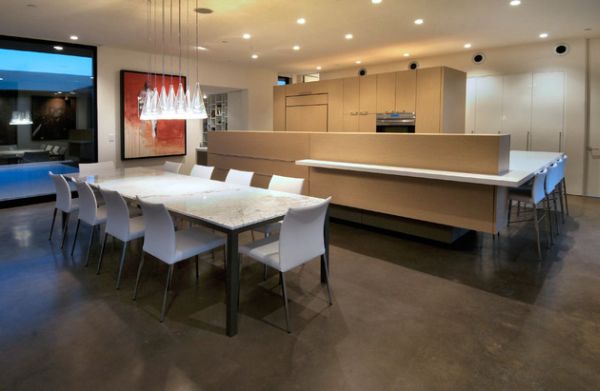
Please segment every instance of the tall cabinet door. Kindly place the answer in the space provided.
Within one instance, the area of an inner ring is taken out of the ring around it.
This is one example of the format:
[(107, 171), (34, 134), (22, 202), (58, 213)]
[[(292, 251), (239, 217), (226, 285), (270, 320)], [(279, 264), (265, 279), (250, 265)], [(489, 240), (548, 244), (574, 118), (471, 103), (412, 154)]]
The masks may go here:
[(405, 71), (396, 72), (396, 87), (395, 110), (399, 112), (415, 112), (416, 98), (417, 72), (413, 70), (409, 70)]
[(348, 131), (357, 132), (359, 129), (360, 94), (360, 83), (358, 77), (352, 77), (343, 79), (343, 130)]
[(360, 97), (360, 112), (365, 113), (377, 113), (377, 77), (378, 76), (374, 75), (359, 77), (360, 85), (359, 83)]
[(377, 110), (376, 108), (377, 113), (390, 113), (396, 110), (396, 73), (383, 73), (376, 76)]
[(467, 79), (466, 96), (466, 103), (465, 126), (465, 133), (475, 133), (476, 128), (475, 125), (476, 112), (477, 92), (477, 84), (478, 78), (475, 77)]
[(531, 124), (532, 92), (532, 73), (520, 74), (507, 75), (503, 77), (502, 114), (502, 122), (501, 129), (503, 133), (509, 133), (511, 136), (511, 150), (529, 150)]
[(502, 130), (502, 112), (503, 76), (489, 76), (478, 78), (476, 86), (476, 106), (475, 133), (486, 134), (499, 134)]
[(286, 97), (286, 86), (275, 86), (273, 90), (273, 98), (274, 102), (273, 107), (273, 131), (285, 131), (286, 129), (285, 119), (286, 109), (285, 103)]
[(442, 70), (439, 66), (434, 68), (417, 69), (417, 83), (416, 106), (416, 133), (440, 133), (441, 103)]
[(557, 152), (563, 150), (564, 140), (564, 73), (560, 72), (546, 72), (542, 73), (533, 73), (533, 80), (532, 99), (533, 105), (532, 109), (531, 150), (538, 151), (553, 151)]

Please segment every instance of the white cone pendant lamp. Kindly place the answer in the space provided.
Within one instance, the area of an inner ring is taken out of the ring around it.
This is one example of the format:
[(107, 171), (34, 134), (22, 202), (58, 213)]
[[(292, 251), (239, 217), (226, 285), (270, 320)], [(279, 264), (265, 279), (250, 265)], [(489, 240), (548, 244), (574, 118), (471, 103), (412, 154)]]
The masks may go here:
[[(198, 78), (198, 54), (196, 50), (196, 80), (195, 87), (192, 94), (189, 83), (186, 90), (182, 81), (181, 70), (181, 10), (181, 0), (179, 0), (179, 20), (178, 24), (179, 36), (179, 73), (177, 89), (175, 91), (174, 81), (175, 77), (171, 76), (169, 82), (165, 73), (165, 59), (166, 55), (165, 50), (166, 46), (165, 39), (165, 1), (162, 1), (162, 28), (161, 32), (162, 36), (162, 82), (159, 90), (156, 82), (158, 78), (154, 77), (154, 86), (146, 89), (144, 98), (142, 101), (143, 107), (140, 113), (140, 119), (154, 121), (159, 120), (184, 119), (204, 119), (208, 117), (205, 108), (200, 85)], [(157, 0), (148, 0), (148, 35), (151, 36), (152, 16), (152, 7), (153, 1), (157, 4)], [(198, 47), (198, 15), (196, 12), (196, 47)], [(156, 27), (154, 29), (154, 39), (148, 39), (152, 42), (158, 42), (158, 33)], [(155, 11), (155, 17), (157, 20), (157, 11)], [(172, 20), (170, 30), (173, 29)], [(190, 12), (189, 8), (186, 12)]]

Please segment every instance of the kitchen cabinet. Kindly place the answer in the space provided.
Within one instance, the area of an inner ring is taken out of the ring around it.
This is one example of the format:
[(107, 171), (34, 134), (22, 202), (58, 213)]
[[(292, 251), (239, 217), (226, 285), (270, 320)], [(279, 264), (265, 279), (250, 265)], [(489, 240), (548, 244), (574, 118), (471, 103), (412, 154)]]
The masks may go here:
[(359, 128), (360, 94), (359, 95), (360, 87), (360, 83), (358, 77), (352, 77), (343, 79), (343, 131), (357, 132)]
[(328, 122), (327, 121), (327, 105), (322, 105), (294, 106), (290, 106), (286, 107), (286, 125), (285, 129), (288, 131), (303, 131), (314, 132), (327, 131)]
[(389, 113), (396, 110), (396, 73), (385, 73), (376, 75), (376, 99), (377, 113)]
[(359, 77), (359, 88), (360, 96), (359, 101), (360, 109), (359, 111), (365, 115), (369, 113), (377, 113), (377, 75), (371, 75), (369, 76), (365, 76)]
[(500, 133), (502, 129), (501, 125), (502, 111), (502, 100), (503, 80), (501, 76), (489, 76), (476, 79), (476, 90), (477, 98), (476, 105), (477, 115), (475, 119), (475, 127), (476, 133), (483, 134), (496, 134)]
[(416, 90), (417, 72), (413, 70), (396, 72), (395, 104), (395, 111), (400, 112), (415, 112), (416, 98)]
[(374, 133), (376, 130), (376, 113), (368, 113), (364, 114), (359, 115), (359, 126), (358, 131), (361, 132), (369, 132)]
[(563, 138), (564, 122), (564, 73), (560, 72), (546, 72), (542, 73), (534, 73), (532, 85), (532, 109), (530, 150), (539, 151), (551, 151), (558, 152), (562, 150), (564, 142)]
[(437, 133), (441, 132), (458, 133), (464, 133), (465, 127), (466, 77), (466, 73), (446, 67), (437, 67), (433, 68), (423, 68), (417, 70), (416, 118), (416, 133)]
[(286, 108), (285, 104), (286, 102), (286, 86), (276, 86), (273, 90), (273, 130), (278, 131), (282, 131), (286, 130), (285, 116)]
[(477, 82), (477, 78), (468, 78), (467, 81), (466, 94), (465, 133), (469, 133), (471, 134), (475, 133), (475, 119), (477, 95), (476, 90)]
[(511, 135), (511, 150), (529, 150), (531, 119), (532, 97), (532, 73), (523, 74), (506, 75), (503, 77), (502, 100), (502, 119), (501, 129), (502, 133), (507, 133)]
[(344, 85), (342, 79), (329, 80), (328, 99), (328, 132), (339, 132), (344, 130), (343, 122), (344, 109), (343, 106), (344, 102), (343, 97)]

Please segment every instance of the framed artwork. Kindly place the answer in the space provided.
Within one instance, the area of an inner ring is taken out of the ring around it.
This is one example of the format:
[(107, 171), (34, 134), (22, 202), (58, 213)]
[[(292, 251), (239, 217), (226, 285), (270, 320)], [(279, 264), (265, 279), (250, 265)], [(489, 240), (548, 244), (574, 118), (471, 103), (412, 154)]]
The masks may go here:
[(33, 123), (31, 127), (31, 138), (36, 141), (55, 140), (65, 140), (69, 138), (69, 131), (76, 128), (76, 98), (68, 96), (63, 97), (41, 96), (31, 96), (31, 113)]
[[(144, 72), (121, 70), (120, 74), (121, 94), (121, 159), (125, 160), (157, 157), (180, 156), (186, 155), (186, 120), (169, 120), (145, 121), (139, 119), (143, 106), (147, 87), (157, 87), (159, 91), (164, 83), (167, 90), (172, 80), (176, 89), (179, 82), (179, 75), (164, 75)], [(185, 77), (181, 76), (182, 84), (186, 83)]]

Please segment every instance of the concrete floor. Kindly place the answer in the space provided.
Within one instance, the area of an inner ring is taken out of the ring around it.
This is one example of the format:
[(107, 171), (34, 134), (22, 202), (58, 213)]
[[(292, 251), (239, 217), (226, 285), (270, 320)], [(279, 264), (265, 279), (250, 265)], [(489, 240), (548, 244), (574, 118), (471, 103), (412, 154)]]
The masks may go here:
[(137, 303), (131, 300), (139, 249), (132, 247), (120, 292), (114, 289), (119, 244), (109, 250), (102, 275), (95, 275), (98, 247), (92, 248), (92, 268), (83, 268), (84, 246), (78, 247), (73, 258), (59, 248), (58, 234), (51, 243), (47, 239), (52, 203), (0, 210), (0, 390), (98, 389), (155, 390), (169, 389), (250, 390), (598, 390), (600, 384), (600, 200), (571, 197), (571, 213), (561, 235), (542, 263), (535, 258), (532, 224), (513, 226), (495, 241), (488, 235), (471, 233), (451, 246), (332, 223), (332, 273), (334, 305), (328, 308), (324, 286), (320, 286), (317, 261), (289, 274), (289, 281), (293, 335), (282, 332), (285, 322), (275, 274), (264, 283), (260, 265), (244, 261), (239, 335), (231, 339), (224, 335), (224, 274), (219, 253), (214, 263), (209, 256), (201, 264), (200, 282), (196, 286), (192, 261), (175, 270), (176, 294), (164, 323), (158, 323), (165, 268), (157, 262), (148, 261)]

